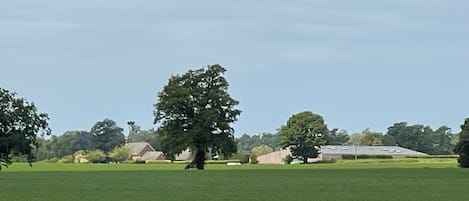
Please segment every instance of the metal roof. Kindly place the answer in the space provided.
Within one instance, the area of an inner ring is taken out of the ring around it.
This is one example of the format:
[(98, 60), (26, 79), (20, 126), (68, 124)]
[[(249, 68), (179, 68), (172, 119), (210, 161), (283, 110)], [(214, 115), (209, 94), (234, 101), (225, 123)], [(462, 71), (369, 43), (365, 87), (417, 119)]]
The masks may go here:
[(320, 151), (320, 153), (325, 154), (341, 154), (343, 155), (348, 154), (369, 155), (394, 155), (392, 156), (401, 155), (416, 155), (414, 156), (423, 155), (427, 155), (424, 153), (412, 150), (397, 146), (354, 146), (332, 145), (328, 145), (326, 146), (321, 146)]

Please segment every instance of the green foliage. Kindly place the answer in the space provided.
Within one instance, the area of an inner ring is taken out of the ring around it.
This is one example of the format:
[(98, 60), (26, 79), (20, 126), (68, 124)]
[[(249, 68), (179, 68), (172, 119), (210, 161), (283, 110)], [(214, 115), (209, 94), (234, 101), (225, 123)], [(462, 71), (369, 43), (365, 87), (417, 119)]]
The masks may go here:
[(131, 125), (131, 131), (129, 137), (129, 142), (146, 142), (150, 144), (155, 150), (161, 150), (161, 142), (159, 134), (154, 130), (153, 129), (147, 130), (141, 130), (139, 126), (135, 124), (134, 123), (132, 127)]
[(28, 162), (33, 162), (34, 158), (33, 151), (38, 145), (37, 138), (37, 134), (50, 134), (50, 130), (48, 126), (48, 115), (44, 113), (38, 113), (35, 105), (26, 101), (22, 98), (17, 98), (16, 94), (0, 87), (0, 166), (0, 171), (2, 167), (11, 164), (10, 155), (25, 155)]
[(107, 153), (117, 146), (121, 146), (124, 145), (125, 141), (125, 137), (123, 133), (123, 128), (121, 128), (117, 126), (116, 122), (110, 119), (105, 119), (102, 121), (97, 122), (91, 129), (91, 132), (94, 137), (94, 149), (98, 149), (103, 151)]
[(171, 164), (171, 160), (146, 160), (145, 163), (148, 164)]
[(458, 162), (460, 166), (460, 167), (469, 168), (469, 118), (466, 118), (464, 122), (465, 123), (461, 125), (461, 131), (459, 135), (459, 141), (454, 150), (455, 152), (459, 154)]
[(237, 144), (238, 148), (238, 151), (243, 154), (249, 154), (253, 148), (257, 146), (266, 145), (274, 149), (275, 150), (279, 150), (280, 146), (279, 142), (280, 136), (277, 132), (277, 134), (265, 133), (261, 133), (263, 134), (256, 135), (252, 135), (244, 134), (240, 137), (236, 139)]
[(251, 154), (249, 158), (249, 163), (252, 164), (258, 164), (259, 162), (257, 159), (257, 155), (253, 154)]
[(350, 137), (346, 130), (340, 130), (336, 128), (333, 129), (329, 131), (329, 135), (327, 136), (327, 140), (326, 145), (342, 145), (348, 142), (350, 138)]
[(408, 125), (406, 122), (394, 123), (393, 126), (389, 127), (386, 135), (392, 136), (395, 140), (398, 145), (407, 148), (415, 150), (429, 154), (451, 154), (453, 149), (452, 138), (451, 129), (446, 126), (442, 126), (435, 130), (428, 126), (418, 125)]
[(89, 161), (93, 163), (100, 163), (105, 161), (106, 156), (102, 150), (94, 150), (86, 154), (85, 158)]
[(285, 164), (289, 164), (293, 161), (293, 157), (289, 154), (286, 156), (285, 157), (283, 160)]
[(315, 114), (311, 112), (307, 111), (307, 112), (298, 113), (289, 118), (286, 125), (280, 129), (280, 143), (283, 148), (290, 148), (293, 156), (298, 157), (302, 159), (305, 164), (308, 158), (316, 158), (319, 154), (318, 148), (322, 145), (324, 145), (326, 141), (328, 133), (328, 129), (322, 117), (322, 116)]
[(131, 150), (127, 147), (124, 146), (120, 147), (115, 147), (109, 154), (113, 161), (118, 162), (122, 162), (129, 159), (131, 155)]
[(267, 154), (273, 152), (274, 150), (270, 147), (266, 145), (255, 146), (251, 151), (251, 154), (259, 156)]
[(344, 154), (343, 156), (342, 154), (342, 159), (347, 160), (354, 160), (355, 158), (360, 159), (393, 159), (393, 156), (387, 155), (356, 155), (356, 156), (352, 154)]
[(204, 163), (209, 164), (220, 164), (235, 163), (240, 163), (240, 161), (238, 160), (208, 160)]
[(227, 158), (235, 152), (237, 148), (234, 139), (234, 131), (231, 126), (242, 112), (234, 107), (239, 103), (228, 95), (228, 83), (222, 75), (226, 70), (219, 65), (212, 65), (205, 68), (194, 70), (190, 70), (185, 74), (172, 76), (168, 83), (158, 95), (159, 100), (154, 106), (155, 123), (161, 124), (158, 130), (160, 137), (162, 150), (168, 158), (174, 160), (174, 156), (189, 148), (195, 153), (195, 157), (194, 161), (199, 169), (204, 169), (205, 153), (209, 151), (223, 155)]
[(249, 161), (250, 155), (246, 154), (236, 153), (238, 154), (234, 154), (230, 159), (237, 160), (242, 164), (246, 164), (250, 162)]
[(60, 163), (74, 163), (74, 159), (76, 158), (72, 155), (68, 155), (63, 157), (57, 162)]

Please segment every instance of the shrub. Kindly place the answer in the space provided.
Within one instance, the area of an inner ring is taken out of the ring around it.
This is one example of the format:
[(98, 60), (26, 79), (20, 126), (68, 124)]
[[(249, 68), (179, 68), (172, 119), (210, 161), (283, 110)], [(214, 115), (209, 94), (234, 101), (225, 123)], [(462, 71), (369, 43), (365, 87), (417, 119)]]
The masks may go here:
[(293, 160), (293, 158), (290, 154), (286, 156), (283, 160), (283, 162), (286, 164), (290, 164)]
[(148, 164), (171, 164), (171, 161), (169, 160), (146, 160), (145, 163)]
[(245, 164), (249, 163), (249, 160), (250, 156), (251, 155), (238, 153), (234, 155), (229, 159), (232, 160), (238, 160), (241, 164)]
[(414, 158), (431, 159), (453, 159), (458, 158), (458, 155), (430, 155), (426, 156), (407, 156), (404, 158)]
[[(357, 159), (393, 159), (393, 156), (389, 155), (356, 155)], [(342, 159), (347, 160), (353, 160), (355, 159), (355, 155), (351, 154), (346, 154), (348, 155), (342, 155)]]
[(110, 156), (112, 160), (113, 161), (118, 162), (122, 162), (130, 158), (131, 154), (130, 152), (131, 152), (129, 148), (127, 147), (116, 147), (110, 152)]
[(73, 155), (67, 155), (63, 157), (59, 160), (58, 159), (58, 163), (73, 163), (75, 159)]
[(78, 150), (80, 151), (76, 151), (73, 155), (74, 156), (79, 156), (79, 155), (83, 156), (87, 153), (83, 150)]
[(209, 160), (205, 161), (205, 164), (220, 164), (235, 163), (240, 163), (240, 161), (238, 160)]
[(251, 155), (250, 156), (250, 164), (258, 164), (259, 162), (257, 159), (257, 155), (253, 154)]
[(58, 158), (54, 157), (52, 158), (43, 160), (45, 161), (43, 162), (52, 163), (56, 163), (60, 160)]
[(93, 163), (100, 163), (105, 161), (106, 157), (103, 151), (99, 150), (94, 150), (90, 152), (84, 157), (88, 160)]

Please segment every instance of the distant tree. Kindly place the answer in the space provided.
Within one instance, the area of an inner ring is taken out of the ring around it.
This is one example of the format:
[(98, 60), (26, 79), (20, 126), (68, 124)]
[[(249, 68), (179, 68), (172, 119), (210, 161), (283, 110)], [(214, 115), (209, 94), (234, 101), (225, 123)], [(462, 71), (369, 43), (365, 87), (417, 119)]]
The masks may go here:
[(431, 127), (418, 124), (414, 125), (409, 125), (405, 122), (399, 122), (401, 123), (396, 123), (392, 126), (388, 128), (387, 135), (394, 137), (396, 144), (403, 147), (415, 150), (429, 154), (451, 154), (453, 145), (452, 142), (452, 138), (451, 129), (446, 126), (442, 126), (436, 130), (433, 130)]
[(97, 163), (104, 162), (106, 158), (106, 157), (105, 153), (101, 150), (94, 150), (86, 154), (85, 158), (89, 161), (93, 163)]
[(322, 116), (306, 111), (294, 115), (289, 118), (286, 125), (282, 126), (280, 130), (280, 143), (283, 148), (290, 148), (293, 156), (301, 158), (306, 165), (308, 158), (316, 158), (319, 154), (319, 150), (320, 146), (324, 145), (326, 141), (328, 133), (328, 129), (324, 121)]
[(94, 149), (98, 149), (103, 151), (107, 153), (117, 146), (121, 146), (124, 145), (125, 141), (125, 137), (123, 133), (123, 129), (117, 126), (116, 122), (112, 120), (108, 119), (103, 119), (105, 120), (97, 122), (91, 129), (91, 132), (94, 137)]
[(469, 118), (466, 118), (464, 122), (465, 123), (461, 125), (461, 131), (459, 134), (459, 141), (455, 148), (455, 153), (459, 154), (458, 162), (460, 166), (460, 167), (469, 168)]
[(130, 142), (146, 142), (150, 144), (153, 148), (157, 150), (161, 150), (161, 142), (159, 134), (153, 129), (147, 130), (142, 130), (138, 125), (134, 123), (131, 127), (131, 131), (128, 140)]
[(0, 170), (2, 166), (8, 166), (11, 162), (11, 155), (26, 155), (27, 159), (30, 163), (34, 161), (34, 155), (32, 151), (38, 146), (37, 135), (40, 134), (50, 135), (50, 130), (48, 126), (48, 115), (44, 113), (38, 113), (36, 106), (32, 103), (28, 102), (22, 98), (17, 98), (16, 94), (0, 87)]
[(234, 139), (234, 131), (231, 126), (242, 112), (234, 107), (239, 103), (230, 97), (228, 90), (228, 83), (222, 75), (226, 71), (221, 65), (212, 65), (205, 68), (194, 70), (190, 70), (185, 74), (172, 76), (168, 83), (158, 95), (159, 100), (154, 106), (155, 123), (161, 123), (158, 132), (161, 140), (161, 144), (163, 151), (167, 157), (174, 158), (174, 155), (179, 153), (188, 148), (195, 154), (194, 163), (198, 169), (204, 169), (205, 158), (206, 153), (210, 151), (214, 153), (223, 154), (226, 159), (235, 152), (237, 148)]
[(363, 138), (363, 134), (361, 133), (354, 133), (350, 135), (349, 141), (344, 144), (347, 145), (361, 145), (362, 140), (361, 139)]
[(349, 141), (350, 137), (346, 130), (340, 130), (336, 128), (335, 128), (331, 130), (330, 129), (326, 145), (342, 145)]
[(450, 128), (446, 126), (441, 126), (441, 127), (435, 130), (430, 137), (431, 137), (432, 145), (432, 150), (430, 154), (453, 154), (454, 147), (455, 147), (452, 143), (452, 139), (453, 135)]
[(396, 142), (397, 143), (394, 137), (390, 135), (386, 135), (388, 134), (384, 135), (382, 141), (383, 145), (388, 146), (396, 146)]
[(379, 132), (373, 132), (368, 128), (363, 131), (362, 132), (362, 136), (360, 140), (360, 145), (371, 146), (376, 146), (383, 145), (383, 141), (382, 143), (383, 138), (383, 134)]
[(131, 150), (127, 147), (123, 146), (121, 147), (116, 147), (111, 151), (109, 155), (112, 159), (113, 161), (117, 162), (121, 162), (125, 161), (129, 159), (131, 155)]
[(235, 139), (236, 142), (238, 146), (238, 151), (242, 154), (249, 154), (252, 149), (253, 148), (257, 146), (266, 145), (274, 149), (275, 150), (279, 150), (280, 146), (279, 142), (280, 136), (277, 132), (277, 134), (267, 133), (260, 133), (262, 134), (252, 135), (244, 134), (240, 137)]
[(264, 155), (269, 153), (273, 152), (273, 150), (270, 146), (266, 145), (261, 145), (256, 147), (255, 147), (251, 150), (251, 154), (258, 156)]

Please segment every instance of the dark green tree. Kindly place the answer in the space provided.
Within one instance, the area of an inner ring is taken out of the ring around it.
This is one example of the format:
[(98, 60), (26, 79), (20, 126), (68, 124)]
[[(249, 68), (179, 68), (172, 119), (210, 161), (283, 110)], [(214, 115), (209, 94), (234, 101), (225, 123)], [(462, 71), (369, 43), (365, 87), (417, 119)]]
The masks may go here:
[(48, 126), (48, 115), (44, 113), (38, 113), (36, 106), (32, 103), (28, 102), (22, 98), (17, 98), (16, 94), (0, 87), (0, 170), (2, 166), (8, 166), (11, 162), (11, 155), (25, 155), (30, 163), (34, 161), (34, 154), (33, 152), (34, 148), (38, 146), (37, 135), (40, 134), (50, 135), (50, 130)]
[(194, 70), (190, 70), (186, 73), (182, 75), (175, 75), (170, 78), (168, 83), (161, 92), (158, 93), (158, 100), (154, 107), (155, 124), (159, 124), (158, 134), (160, 135), (162, 149), (166, 156), (174, 159), (174, 155), (181, 153), (184, 150), (189, 148), (195, 155), (193, 162), (198, 169), (204, 169), (205, 157), (208, 152), (223, 154), (226, 159), (236, 152), (237, 147), (234, 138), (234, 132), (232, 125), (237, 119), (241, 111), (235, 108), (238, 102), (230, 97), (228, 90), (228, 81), (222, 76), (226, 71), (221, 65), (212, 65), (205, 68)]
[(326, 145), (342, 145), (348, 142), (350, 138), (350, 137), (346, 130), (340, 130), (337, 128), (335, 128), (331, 130), (330, 129), (329, 134), (327, 140)]
[(328, 133), (328, 128), (324, 121), (322, 116), (307, 111), (296, 114), (289, 118), (286, 125), (282, 126), (280, 130), (280, 143), (283, 148), (290, 148), (293, 156), (301, 158), (306, 165), (308, 158), (316, 158), (319, 154), (319, 150), (320, 146), (324, 145), (326, 141)]
[(128, 142), (146, 142), (150, 144), (153, 148), (157, 150), (161, 150), (161, 144), (159, 134), (153, 129), (146, 130), (142, 130), (140, 126), (135, 123), (133, 123), (130, 127), (130, 134), (128, 138)]
[(125, 137), (123, 133), (123, 128), (119, 127), (113, 120), (107, 119), (102, 120), (104, 121), (100, 121), (95, 124), (91, 129), (91, 134), (93, 135), (94, 139), (94, 149), (98, 149), (103, 151), (106, 153), (110, 152), (113, 149), (118, 146), (120, 146), (124, 145), (125, 141)]
[(460, 166), (460, 167), (469, 168), (469, 118), (466, 118), (464, 122), (465, 123), (461, 125), (461, 131), (459, 135), (459, 141), (454, 150), (455, 153), (459, 154), (458, 162)]
[(393, 136), (395, 139), (397, 144), (400, 146), (411, 149), (426, 153), (432, 153), (433, 145), (431, 140), (431, 136), (433, 131), (430, 127), (417, 124), (415, 125), (409, 125), (405, 122), (399, 122), (401, 123), (396, 123), (392, 126), (388, 128), (387, 135)]

